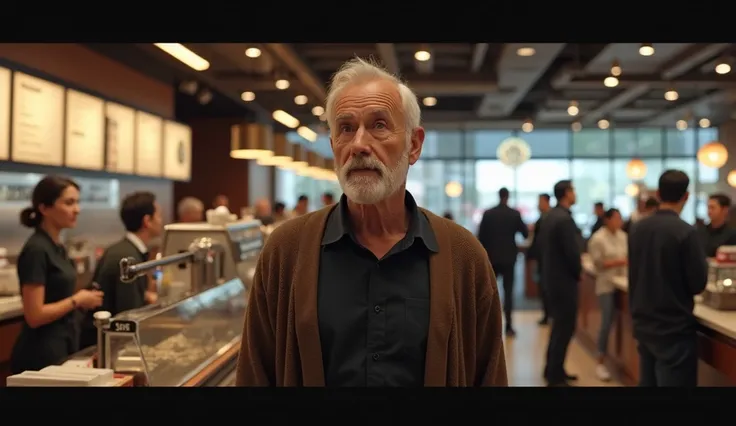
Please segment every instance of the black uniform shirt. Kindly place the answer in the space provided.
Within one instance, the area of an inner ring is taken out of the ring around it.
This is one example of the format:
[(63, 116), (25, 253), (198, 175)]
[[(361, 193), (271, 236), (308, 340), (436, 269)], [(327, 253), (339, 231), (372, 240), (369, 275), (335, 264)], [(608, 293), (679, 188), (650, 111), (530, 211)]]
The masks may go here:
[(660, 210), (652, 215), (638, 221), (629, 233), (629, 298), (636, 337), (685, 335), (694, 332), (696, 323), (693, 313), (694, 303), (694, 296), (702, 292), (706, 286), (708, 270), (705, 253), (700, 239), (695, 228), (682, 220), (676, 212), (669, 210)]
[[(76, 269), (63, 246), (56, 244), (44, 230), (37, 229), (28, 239), (20, 252), (17, 263), (17, 270), (20, 285), (42, 285), (44, 289), (44, 304), (48, 304), (58, 302), (73, 295), (76, 287)], [(76, 323), (76, 311), (72, 310), (61, 318), (36, 328), (31, 328), (24, 318), (22, 330), (13, 348), (11, 359), (11, 372), (15, 374), (28, 370), (37, 370), (62, 361), (78, 350), (79, 336), (79, 328)]]
[(699, 228), (699, 233), (705, 249), (706, 257), (715, 257), (717, 250), (720, 246), (729, 246), (736, 245), (736, 230), (726, 224), (716, 228), (709, 224), (709, 225)]
[(405, 237), (394, 246), (382, 259), (378, 259), (358, 242), (350, 228), (346, 196), (342, 196), (340, 201), (329, 215), (322, 242), (318, 283), (318, 317), (326, 386), (423, 386), (430, 305), (429, 256), (438, 250), (438, 244), (426, 216), (418, 209), (412, 196), (406, 191), (405, 202), (410, 214), (410, 225)]
[[(38, 229), (28, 239), (20, 252), (17, 263), (17, 270), (20, 285), (35, 284), (44, 285), (44, 305), (60, 301), (73, 295), (76, 287), (76, 269), (73, 262), (68, 256), (66, 249), (62, 245), (56, 244), (45, 231)], [(57, 328), (61, 332), (72, 333), (68, 326), (74, 322), (74, 313), (73, 311), (58, 320), (33, 330), (24, 321), (24, 328), (37, 333), (43, 333), (52, 328)]]

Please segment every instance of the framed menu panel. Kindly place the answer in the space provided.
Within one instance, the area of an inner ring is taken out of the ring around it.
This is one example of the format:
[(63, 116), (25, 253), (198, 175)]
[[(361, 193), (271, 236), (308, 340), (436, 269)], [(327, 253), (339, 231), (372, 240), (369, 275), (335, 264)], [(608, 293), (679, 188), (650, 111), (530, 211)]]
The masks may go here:
[(190, 180), (191, 172), (191, 154), (192, 144), (190, 127), (182, 124), (167, 120), (164, 123), (163, 174), (165, 178), (176, 180), (185, 181)]
[(65, 165), (69, 167), (96, 170), (102, 170), (104, 165), (105, 141), (105, 115), (104, 100), (75, 90), (68, 89), (66, 99), (66, 126)]
[(115, 103), (107, 102), (105, 105), (105, 120), (106, 130), (105, 134), (106, 148), (106, 162), (105, 167), (108, 172), (133, 174), (135, 171), (134, 167), (135, 149), (135, 125), (136, 118), (135, 110)]
[(162, 173), (162, 143), (163, 119), (154, 115), (140, 111), (136, 111), (136, 133), (135, 156), (135, 171), (137, 175), (161, 177)]
[(0, 67), (0, 160), (9, 160), (10, 134), (11, 89), (11, 71), (5, 68)]
[(12, 112), (11, 160), (20, 162), (56, 166), (61, 166), (63, 162), (64, 118), (64, 99), (65, 91), (62, 86), (19, 72), (14, 73)]

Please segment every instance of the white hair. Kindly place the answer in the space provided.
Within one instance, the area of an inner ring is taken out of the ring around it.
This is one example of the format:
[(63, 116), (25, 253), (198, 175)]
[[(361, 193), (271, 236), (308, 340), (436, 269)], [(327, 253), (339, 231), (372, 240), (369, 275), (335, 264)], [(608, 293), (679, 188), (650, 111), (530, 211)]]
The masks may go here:
[(200, 212), (204, 211), (204, 206), (203, 202), (198, 199), (194, 197), (185, 197), (178, 203), (177, 208), (177, 212), (179, 216), (181, 216), (190, 211), (194, 211), (195, 210)]
[(387, 71), (371, 59), (365, 60), (357, 57), (344, 63), (332, 77), (326, 100), (326, 108), (325, 112), (330, 129), (334, 129), (335, 119), (334, 105), (340, 92), (347, 87), (362, 82), (378, 80), (386, 80), (397, 85), (406, 120), (407, 132), (410, 136), (413, 130), (421, 125), (421, 111), (417, 97), (412, 90), (397, 77)]

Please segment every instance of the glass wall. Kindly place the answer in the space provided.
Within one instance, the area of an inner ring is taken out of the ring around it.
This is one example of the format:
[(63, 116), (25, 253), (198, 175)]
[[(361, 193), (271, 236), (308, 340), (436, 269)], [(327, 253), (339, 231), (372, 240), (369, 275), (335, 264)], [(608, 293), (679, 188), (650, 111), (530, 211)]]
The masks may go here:
[[(626, 218), (635, 208), (634, 200), (626, 192), (626, 187), (633, 182), (626, 176), (626, 166), (633, 157), (640, 158), (647, 166), (646, 177), (640, 182), (648, 188), (656, 188), (659, 175), (665, 170), (672, 168), (683, 170), (691, 179), (691, 201), (684, 207), (683, 218), (690, 222), (706, 215), (707, 194), (715, 190), (719, 171), (699, 165), (696, 159), (697, 148), (719, 137), (717, 128), (680, 130), (673, 129), (641, 128), (604, 130), (584, 129), (579, 132), (540, 129), (530, 133), (502, 130), (427, 131), (421, 159), (409, 171), (407, 187), (420, 205), (438, 214), (451, 213), (460, 224), (475, 232), (484, 210), (498, 204), (498, 190), (504, 186), (511, 191), (510, 204), (520, 211), (525, 222), (529, 223), (538, 219), (537, 200), (540, 193), (552, 194), (554, 182), (570, 178), (575, 185), (578, 198), (573, 210), (575, 220), (585, 233), (594, 222), (593, 205), (596, 201), (620, 209)], [(314, 209), (318, 207), (320, 194), (327, 190), (340, 194), (338, 183), (316, 181), (281, 171), (277, 175), (278, 185), (277, 196), (291, 207), (300, 193), (309, 195)], [(506, 166), (497, 159), (496, 151), (503, 140), (513, 136), (523, 138), (531, 148), (532, 158), (517, 168)], [(449, 181), (459, 183), (463, 189), (461, 195), (452, 197), (444, 190)]]

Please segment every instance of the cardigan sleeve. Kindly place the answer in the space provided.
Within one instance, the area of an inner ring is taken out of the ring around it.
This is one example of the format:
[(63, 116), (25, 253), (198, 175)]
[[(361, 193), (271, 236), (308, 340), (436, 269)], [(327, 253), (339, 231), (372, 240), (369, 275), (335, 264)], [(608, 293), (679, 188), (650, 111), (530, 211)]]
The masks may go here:
[(258, 261), (249, 297), (248, 307), (246, 311), (240, 350), (236, 373), (236, 386), (275, 386), (275, 329), (270, 318), (268, 306), (268, 296), (263, 278), (264, 258), (264, 252)]
[(477, 305), (476, 317), (477, 322), (476, 329), (476, 375), (473, 386), (508, 386), (508, 382), (503, 344), (502, 325), (502, 311), (495, 277), (487, 260), (483, 267), (478, 269), (477, 275), (481, 275), (475, 279), (482, 281), (475, 287), (487, 289), (480, 295)]

